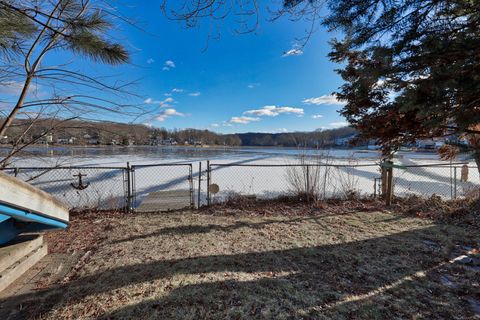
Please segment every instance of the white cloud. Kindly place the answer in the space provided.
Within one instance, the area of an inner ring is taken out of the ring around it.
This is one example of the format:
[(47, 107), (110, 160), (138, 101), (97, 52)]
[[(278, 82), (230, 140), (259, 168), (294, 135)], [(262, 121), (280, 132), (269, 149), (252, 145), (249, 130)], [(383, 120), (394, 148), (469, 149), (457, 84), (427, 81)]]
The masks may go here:
[[(18, 96), (22, 92), (24, 84), (23, 82), (15, 81), (7, 81), (0, 84), (0, 94), (10, 95), (13, 96)], [(33, 81), (30, 85), (29, 90), (28, 89), (29, 94), (34, 93), (36, 96), (43, 95), (46, 93), (40, 91), (41, 87), (42, 86), (38, 85), (34, 82)]]
[(0, 93), (10, 95), (19, 95), (21, 92), (24, 84), (20, 82), (14, 81), (7, 81), (9, 82), (5, 82), (0, 85)]
[(275, 132), (281, 133), (285, 133), (290, 131), (286, 128), (278, 128), (280, 129), (276, 129)]
[(160, 114), (155, 119), (161, 122), (165, 121), (168, 118), (174, 116), (184, 116), (184, 114), (179, 112), (172, 108), (168, 108), (160, 112)]
[(222, 123), (222, 126), (226, 127), (230, 127), (234, 126), (230, 123), (225, 121)]
[(302, 102), (306, 104), (325, 105), (344, 105), (346, 104), (342, 101), (338, 100), (336, 96), (334, 95), (323, 95), (321, 96), (312, 98), (304, 99)]
[(273, 117), (277, 116), (282, 113), (289, 114), (295, 114), (298, 116), (303, 116), (304, 114), (304, 109), (300, 108), (288, 107), (278, 107), (273, 105), (271, 106), (264, 106), (263, 108), (254, 110), (249, 110), (243, 113), (246, 114), (252, 114), (258, 116), (268, 116)]
[(172, 89), (172, 92), (175, 93), (180, 93), (184, 92), (184, 89), (176, 88)]
[(164, 64), (164, 67), (161, 69), (165, 71), (169, 71), (171, 69), (176, 68), (176, 67), (175, 63), (171, 60), (166, 60)]
[(152, 128), (153, 126), (151, 123), (147, 122), (145, 123), (143, 123), (143, 125), (149, 128)]
[(335, 122), (329, 123), (329, 126), (334, 128), (338, 128), (348, 126), (349, 124), (350, 123), (343, 121), (339, 121), (341, 122)]
[(170, 93), (164, 93), (164, 97), (165, 96), (169, 97), (173, 95)]
[(252, 117), (242, 116), (240, 117), (232, 117), (229, 121), (229, 123), (240, 124), (247, 124), (254, 121), (258, 121), (261, 119), (257, 117)]
[(247, 85), (247, 88), (252, 89), (253, 89), (260, 86), (260, 83), (251, 83)]
[(200, 96), (201, 93), (199, 92), (193, 92), (188, 94), (190, 95), (188, 96), (196, 97)]
[(295, 48), (295, 47), (291, 49), (285, 52), (284, 51), (283, 57), (294, 56), (298, 56), (303, 54), (303, 50), (299, 49), (301, 48)]
[(146, 60), (146, 63), (148, 64), (152, 64), (156, 61), (152, 58), (150, 58)]
[(217, 127), (221, 126), (217, 123), (213, 123), (212, 125), (211, 123), (211, 127)]
[(144, 100), (144, 103), (147, 104), (158, 104), (162, 107), (170, 107), (169, 103), (172, 103), (176, 101), (173, 99), (174, 98), (168, 97), (163, 100), (155, 100), (151, 98), (148, 98)]
[(323, 115), (317, 114), (313, 115), (312, 114), (311, 118), (316, 119), (323, 118)]

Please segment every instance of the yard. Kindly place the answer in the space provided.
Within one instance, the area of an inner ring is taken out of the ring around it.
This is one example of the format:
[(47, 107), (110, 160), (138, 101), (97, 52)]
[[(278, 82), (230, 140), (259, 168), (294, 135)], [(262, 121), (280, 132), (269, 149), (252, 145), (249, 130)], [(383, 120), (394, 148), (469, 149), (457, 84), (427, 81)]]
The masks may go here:
[(35, 290), (12, 297), (3, 297), (1, 312), (8, 312), (12, 318), (78, 319), (88, 318), (163, 319), (350, 319), (450, 318), (465, 319), (478, 317), (480, 297), (479, 268), (450, 262), (453, 258), (479, 247), (480, 235), (477, 228), (434, 223), (430, 220), (405, 216), (385, 211), (330, 212), (319, 209), (300, 216), (286, 204), (280, 212), (257, 215), (241, 213), (210, 214), (188, 211), (166, 214), (109, 215), (75, 219), (70, 231), (48, 237), (53, 256), (89, 252), (75, 268), (61, 280), (48, 282), (48, 273)]

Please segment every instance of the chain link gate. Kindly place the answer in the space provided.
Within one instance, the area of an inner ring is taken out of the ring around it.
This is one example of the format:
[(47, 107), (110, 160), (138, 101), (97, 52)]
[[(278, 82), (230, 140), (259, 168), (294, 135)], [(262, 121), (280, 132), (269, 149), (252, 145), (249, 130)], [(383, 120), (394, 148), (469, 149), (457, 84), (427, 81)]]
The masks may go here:
[(130, 168), (130, 178), (131, 192), (129, 196), (129, 204), (130, 208), (137, 212), (151, 212), (166, 211), (187, 208), (187, 207), (194, 208), (194, 202), (193, 170), (191, 163), (181, 163), (177, 164), (166, 164), (132, 165)]

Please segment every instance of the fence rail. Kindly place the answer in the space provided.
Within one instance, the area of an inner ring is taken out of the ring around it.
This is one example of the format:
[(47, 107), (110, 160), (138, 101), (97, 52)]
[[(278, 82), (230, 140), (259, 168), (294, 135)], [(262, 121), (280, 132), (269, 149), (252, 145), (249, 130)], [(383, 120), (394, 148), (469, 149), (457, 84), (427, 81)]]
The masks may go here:
[[(228, 199), (232, 196), (240, 195), (258, 198), (273, 198), (286, 195), (299, 194), (312, 195), (317, 199), (379, 196), (386, 193), (386, 181), (382, 174), (388, 166), (377, 163), (361, 164), (342, 164), (322, 163), (318, 164), (212, 163), (208, 160), (205, 167), (201, 162), (196, 167), (191, 163), (171, 163), (117, 166), (111, 167), (82, 166), (60, 167), (27, 167), (5, 168), (1, 171), (34, 185), (58, 198), (74, 210), (95, 209), (143, 211), (147, 202), (179, 207), (183, 205), (190, 207), (206, 205)], [(390, 166), (392, 174), (391, 192), (392, 196), (403, 197), (413, 195), (429, 197), (435, 194), (445, 199), (454, 199), (467, 196), (471, 191), (480, 188), (480, 176), (477, 168), (463, 163), (419, 164), (395, 165)], [(155, 211), (158, 207), (150, 206), (148, 211)]]

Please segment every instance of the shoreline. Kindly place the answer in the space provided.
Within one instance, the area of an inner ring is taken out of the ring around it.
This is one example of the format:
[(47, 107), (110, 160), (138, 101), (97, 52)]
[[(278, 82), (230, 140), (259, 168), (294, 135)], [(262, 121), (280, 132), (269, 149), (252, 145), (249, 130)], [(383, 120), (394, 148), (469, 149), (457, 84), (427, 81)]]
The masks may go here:
[[(334, 146), (322, 148), (309, 148), (311, 147), (303, 148), (295, 147), (273, 146), (233, 146), (211, 145), (193, 146), (195, 145), (132, 145), (128, 146), (118, 145), (69, 145), (55, 144), (51, 145), (39, 144), (34, 144), (25, 148), (25, 150), (32, 149), (58, 150), (62, 149), (127, 149), (151, 148), (154, 149), (189, 149), (196, 150), (200, 149), (227, 150), (235, 150), (244, 149), (259, 150), (263, 149), (274, 150), (308, 151), (317, 151), (340, 150), (345, 151), (349, 150), (361, 153), (380, 153), (381, 149), (369, 149), (365, 147), (346, 147)], [(414, 150), (400, 150), (396, 152), (397, 154), (404, 153), (415, 153), (436, 154), (438, 150), (430, 149), (416, 149)], [(4, 144), (0, 146), (0, 150), (5, 149), (11, 149), (11, 145)]]

